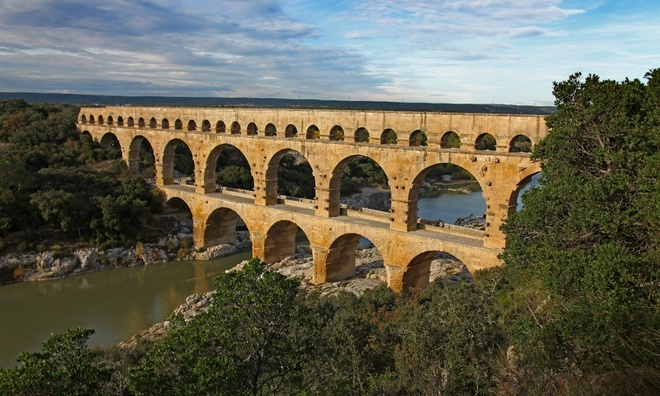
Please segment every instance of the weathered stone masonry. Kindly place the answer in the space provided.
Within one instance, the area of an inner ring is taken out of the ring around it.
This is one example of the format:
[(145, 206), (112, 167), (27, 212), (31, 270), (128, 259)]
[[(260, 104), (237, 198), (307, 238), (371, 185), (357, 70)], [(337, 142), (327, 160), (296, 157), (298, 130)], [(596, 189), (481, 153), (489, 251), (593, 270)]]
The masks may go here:
[[(547, 134), (543, 116), (330, 110), (224, 108), (117, 107), (81, 108), (77, 127), (105, 145), (113, 135), (119, 142), (123, 157), (134, 171), (138, 169), (140, 144), (146, 139), (155, 151), (156, 183), (168, 199), (180, 199), (188, 205), (193, 215), (195, 246), (202, 249), (219, 243), (233, 232), (237, 216), (241, 217), (250, 231), (254, 255), (269, 263), (295, 251), (294, 237), (298, 227), (306, 233), (313, 251), (314, 281), (320, 283), (342, 279), (353, 274), (355, 249), (360, 236), (368, 238), (381, 252), (388, 274), (388, 285), (396, 290), (427, 285), (430, 262), (436, 250), (447, 252), (462, 260), (471, 271), (499, 264), (497, 257), (506, 242), (499, 228), (515, 205), (517, 195), (524, 181), (540, 170), (540, 166), (530, 160), (528, 154), (511, 152), (512, 142), (520, 135), (528, 137), (534, 145)], [(440, 163), (455, 164), (468, 170), (480, 183), (486, 203), (486, 231), (482, 232), (455, 227), (444, 229), (419, 226), (417, 219), (418, 191), (429, 168)], [(378, 163), (386, 173), (392, 194), (391, 213), (379, 216), (340, 208), (339, 185), (345, 164), (354, 156), (366, 156)], [(311, 203), (287, 200), (277, 196), (277, 171), (281, 157), (292, 149), (305, 157), (312, 167), (317, 197)], [(231, 145), (242, 152), (249, 162), (254, 180), (254, 195), (215, 191), (215, 165), (221, 149)], [(174, 184), (173, 151), (180, 142), (186, 143), (192, 152), (195, 169), (195, 188)], [(497, 141), (496, 151), (481, 151), (474, 148), (487, 132)], [(443, 148), (447, 134), (454, 132), (460, 139), (460, 149)], [(369, 132), (369, 143), (358, 142), (357, 135)], [(390, 130), (396, 133), (396, 144), (384, 139)], [(427, 146), (418, 146), (422, 134), (426, 136)]]

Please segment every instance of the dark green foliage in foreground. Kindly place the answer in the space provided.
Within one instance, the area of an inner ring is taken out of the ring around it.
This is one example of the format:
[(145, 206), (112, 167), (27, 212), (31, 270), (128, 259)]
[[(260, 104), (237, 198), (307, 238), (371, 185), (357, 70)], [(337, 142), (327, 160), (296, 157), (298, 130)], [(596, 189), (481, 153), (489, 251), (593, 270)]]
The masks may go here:
[(114, 369), (109, 363), (101, 359), (102, 353), (88, 348), (87, 341), (94, 331), (89, 329), (74, 329), (62, 334), (53, 335), (42, 344), (42, 351), (35, 353), (22, 352), (18, 358), (21, 365), (13, 369), (0, 369), (0, 394), (5, 395), (27, 396), (52, 395), (106, 395), (119, 394), (112, 384)]
[(547, 117), (550, 133), (533, 151), (533, 158), (543, 162), (542, 188), (533, 189), (523, 197), (525, 209), (510, 218), (505, 227), (507, 242), (504, 258), (511, 272), (510, 280), (525, 279), (517, 282), (518, 291), (539, 280), (539, 288), (528, 292), (534, 296), (513, 321), (511, 335), (524, 358), (526, 380), (537, 384), (545, 392), (556, 391), (567, 377), (601, 390), (624, 394), (660, 391), (660, 323), (658, 313), (658, 288), (660, 253), (660, 68), (647, 74), (647, 85), (638, 80), (602, 81), (596, 76), (581, 77), (579, 73), (554, 86), (557, 112)]
[[(78, 111), (75, 107), (59, 105), (30, 105), (21, 101), (0, 102), (0, 164), (0, 239), (10, 233), (20, 231), (27, 239), (19, 247), (26, 248), (47, 238), (55, 241), (90, 242), (105, 244), (132, 243), (140, 236), (142, 225), (162, 206), (160, 196), (142, 179), (128, 174), (116, 148), (105, 149), (76, 130), (75, 121)], [(106, 171), (96, 171), (100, 164)]]

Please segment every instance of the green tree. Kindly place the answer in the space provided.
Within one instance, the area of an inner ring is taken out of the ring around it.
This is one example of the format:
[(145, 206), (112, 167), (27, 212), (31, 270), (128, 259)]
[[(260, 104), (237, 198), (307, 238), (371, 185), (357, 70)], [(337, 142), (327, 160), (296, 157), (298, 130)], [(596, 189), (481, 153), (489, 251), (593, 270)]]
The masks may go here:
[(565, 81), (554, 84), (557, 111), (547, 117), (548, 135), (535, 148), (531, 158), (542, 162), (541, 188), (533, 189), (523, 196), (524, 210), (511, 216), (504, 228), (508, 241), (503, 257), (511, 271), (525, 274), (528, 283), (541, 282), (535, 305), (522, 309), (533, 314), (517, 316), (521, 319), (512, 325), (512, 335), (526, 360), (528, 373), (536, 372), (541, 377), (531, 380), (545, 384), (545, 390), (556, 389), (563, 375), (595, 378), (591, 386), (616, 392), (658, 392), (660, 381), (660, 370), (657, 366), (660, 348), (657, 284), (659, 277), (658, 265), (660, 261), (658, 228), (660, 191), (660, 68), (647, 74), (647, 85), (639, 80), (611, 81), (590, 74), (585, 80), (578, 72)]
[(18, 358), (19, 366), (11, 369), (0, 369), (0, 394), (7, 395), (23, 395), (27, 396), (50, 395), (114, 395), (112, 381), (114, 369), (101, 359), (101, 352), (87, 348), (88, 339), (95, 332), (90, 329), (74, 329), (62, 334), (55, 334), (42, 344), (42, 351), (36, 353), (22, 352)]
[(179, 320), (169, 335), (152, 349), (138, 367), (132, 371), (132, 387), (137, 395), (200, 394), (222, 394), (249, 395), (278, 394), (284, 385), (294, 389), (303, 364), (313, 351), (310, 333), (303, 330), (309, 327), (298, 301), (299, 281), (289, 279), (276, 272), (266, 271), (257, 258), (244, 265), (243, 270), (222, 274), (217, 278), (213, 304), (206, 313), (196, 316), (186, 325)]

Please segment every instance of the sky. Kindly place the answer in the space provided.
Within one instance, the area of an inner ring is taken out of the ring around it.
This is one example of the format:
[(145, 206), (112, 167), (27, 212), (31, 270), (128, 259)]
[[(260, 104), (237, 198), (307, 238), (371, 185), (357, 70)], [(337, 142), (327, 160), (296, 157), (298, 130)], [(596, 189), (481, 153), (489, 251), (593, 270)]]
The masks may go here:
[(138, 96), (173, 96), (287, 98), (405, 102), (553, 105), (552, 82), (565, 80), (573, 73), (596, 74), (605, 79), (642, 78), (647, 71), (660, 66), (660, 0), (265, 0), (1, 0), (0, 5), (0, 92), (20, 91)]

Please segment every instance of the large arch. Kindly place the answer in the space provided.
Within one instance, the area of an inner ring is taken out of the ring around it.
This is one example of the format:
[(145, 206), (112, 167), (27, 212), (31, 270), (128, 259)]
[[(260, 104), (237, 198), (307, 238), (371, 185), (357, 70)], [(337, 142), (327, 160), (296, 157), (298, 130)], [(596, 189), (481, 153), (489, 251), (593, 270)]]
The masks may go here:
[(517, 209), (521, 193), (525, 191), (531, 187), (531, 182), (543, 173), (539, 170), (538, 172), (532, 173), (521, 179), (515, 186), (510, 195), (508, 205), (509, 214), (515, 213), (519, 209)]
[[(289, 149), (284, 149), (275, 153), (269, 160), (266, 171), (266, 204), (272, 204), (277, 203), (277, 198), (280, 194), (294, 197), (311, 199), (315, 195), (316, 185), (312, 167), (304, 156), (299, 152)], [(311, 185), (306, 185), (299, 180), (288, 180), (287, 175), (283, 172), (287, 170), (304, 175), (303, 179), (311, 178)], [(294, 156), (283, 165), (289, 169), (284, 169), (281, 165), (282, 161), (288, 155)], [(291, 190), (297, 187), (298, 193)], [(309, 191), (310, 187), (312, 189), (311, 196)]]
[[(446, 260), (448, 259), (455, 260), (461, 264), (457, 266), (464, 271), (470, 271), (465, 265), (465, 255), (461, 254), (460, 250), (456, 248), (456, 252), (451, 253), (437, 250), (432, 250), (420, 253), (413, 257), (404, 271), (403, 276), (402, 289), (405, 290), (413, 288), (422, 289), (426, 287), (430, 282), (433, 261), (437, 259)], [(438, 277), (436, 281), (444, 279)], [(445, 273), (445, 277), (450, 274)], [(470, 273), (470, 279), (472, 274)]]
[[(222, 144), (213, 148), (207, 159), (204, 170), (204, 189), (206, 193), (216, 191), (217, 180), (218, 176), (217, 172), (220, 167), (225, 165), (241, 167), (245, 166), (249, 169), (248, 173), (252, 178), (252, 170), (244, 153), (240, 149), (233, 145), (229, 144)], [(224, 150), (224, 157), (227, 153), (226, 149), (241, 155), (242, 160), (238, 159), (235, 161), (227, 161), (223, 164), (218, 163)], [(247, 189), (254, 189), (252, 187)]]
[[(339, 209), (332, 206), (339, 205), (343, 187), (344, 193), (352, 193), (351, 189), (341, 184), (348, 181), (343, 179), (347, 165), (352, 162), (363, 162), (355, 168), (364, 172), (369, 172), (376, 173), (381, 171), (385, 179), (380, 181), (389, 188), (390, 177), (385, 170), (377, 161), (370, 157), (359, 155), (350, 155), (339, 162), (333, 170), (329, 184), (329, 190), (330, 194), (329, 199), (330, 211), (339, 213)], [(355, 177), (367, 177), (363, 184), (378, 184), (373, 180), (369, 181), (367, 175), (356, 174), (351, 176), (351, 180)], [(371, 164), (371, 167), (367, 166), (361, 166), (365, 164), (367, 165)], [(361, 187), (358, 183), (357, 188)], [(391, 206), (387, 210), (391, 210)]]
[(296, 253), (297, 246), (296, 239), (299, 229), (304, 233), (297, 224), (287, 220), (282, 220), (273, 224), (266, 233), (264, 241), (264, 251), (262, 260), (266, 263), (271, 263), (283, 260), (284, 258), (292, 256)]
[(203, 230), (203, 247), (207, 248), (213, 246), (224, 244), (229, 244), (236, 245), (239, 239), (237, 231), (239, 226), (245, 224), (249, 236), (249, 229), (238, 214), (230, 208), (217, 208), (205, 219)]
[[(162, 170), (163, 174), (162, 176), (163, 184), (166, 185), (173, 184), (175, 176), (175, 164), (175, 155), (177, 151), (186, 151), (190, 152), (190, 146), (183, 140), (177, 138), (169, 141), (165, 147), (162, 156)], [(188, 166), (193, 168), (185, 170), (177, 169), (181, 174), (181, 176), (194, 176), (194, 160), (192, 158), (184, 158), (189, 161)], [(179, 150), (179, 146), (185, 147)]]
[(99, 143), (100, 143), (101, 147), (106, 148), (115, 148), (121, 151), (121, 145), (119, 140), (115, 134), (111, 132), (106, 132), (102, 137)]
[[(173, 197), (164, 202), (164, 214), (167, 215), (172, 216), (178, 224), (177, 228), (181, 234), (190, 234), (190, 237), (184, 237), (180, 239), (181, 245), (190, 245), (186, 247), (192, 247), (194, 238), (193, 232), (194, 232), (192, 209), (186, 201), (178, 197)], [(190, 241), (185, 242), (184, 238)]]
[(129, 146), (128, 159), (129, 170), (134, 174), (140, 174), (144, 177), (149, 178), (155, 176), (155, 153), (151, 144), (148, 139), (143, 136), (139, 135), (133, 138)]
[(356, 252), (361, 236), (362, 235), (352, 233), (345, 234), (335, 239), (328, 249), (326, 259), (326, 282), (338, 281), (346, 279), (355, 275)]

